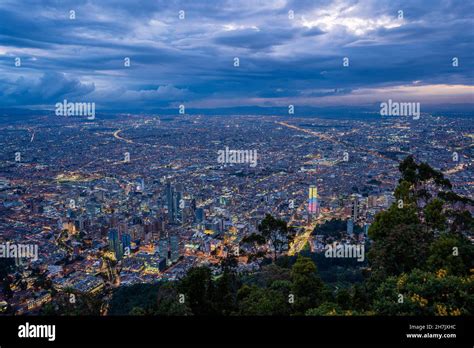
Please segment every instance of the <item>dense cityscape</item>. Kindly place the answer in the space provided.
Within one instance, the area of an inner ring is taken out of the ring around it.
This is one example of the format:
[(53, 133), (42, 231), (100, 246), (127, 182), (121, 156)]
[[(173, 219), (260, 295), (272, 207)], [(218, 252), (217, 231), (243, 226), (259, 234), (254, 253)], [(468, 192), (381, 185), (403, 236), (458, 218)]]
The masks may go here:
[[(202, 266), (208, 267), (215, 278), (222, 276), (224, 259), (235, 259), (235, 273), (242, 275), (256, 274), (273, 257), (292, 256), (304, 251), (324, 255), (330, 244), (370, 246), (369, 230), (377, 214), (397, 203), (394, 193), (400, 178), (399, 163), (410, 155), (443, 173), (459, 197), (474, 197), (472, 152), (473, 124), (467, 118), (440, 115), (422, 114), (418, 120), (407, 117), (383, 117), (377, 114), (357, 119), (321, 118), (317, 117), (237, 115), (227, 116), (177, 115), (170, 116), (122, 114), (91, 120), (78, 117), (38, 116), (24, 122), (0, 125), (0, 174), (0, 240), (4, 245), (37, 246), (36, 255), (11, 254), (16, 264), (6, 276), (0, 298), (1, 311), (12, 314), (39, 314), (46, 304), (54, 304), (62, 294), (91, 295), (101, 300), (100, 314), (107, 314), (111, 297), (116, 289), (137, 284), (179, 281), (190, 269)], [(260, 224), (267, 214), (286, 222), (294, 237), (278, 246), (267, 240), (255, 246), (248, 237), (258, 235)], [(318, 233), (318, 228), (330, 221), (342, 221), (341, 233), (335, 239)], [(359, 257), (357, 269), (362, 271), (368, 266), (363, 253), (346, 257)], [(473, 214), (472, 204), (466, 207)], [(252, 152), (257, 156), (250, 161)]]

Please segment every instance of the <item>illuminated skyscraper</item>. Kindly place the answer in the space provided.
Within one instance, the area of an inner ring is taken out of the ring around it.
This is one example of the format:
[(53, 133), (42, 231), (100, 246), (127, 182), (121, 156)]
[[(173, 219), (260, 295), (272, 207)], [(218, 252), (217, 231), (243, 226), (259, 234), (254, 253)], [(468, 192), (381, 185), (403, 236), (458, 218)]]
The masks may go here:
[(352, 235), (354, 232), (354, 221), (352, 219), (348, 219), (347, 222), (347, 228), (346, 230), (347, 234)]
[(360, 198), (362, 198), (358, 195), (354, 194), (353, 196), (352, 194), (351, 213), (352, 221), (357, 222), (360, 216)]
[(115, 256), (118, 260), (122, 259), (123, 253), (123, 249), (122, 244), (119, 238), (118, 230), (116, 229), (110, 229), (108, 234), (109, 242), (109, 249), (114, 252)]
[(183, 195), (183, 190), (182, 185), (178, 185), (175, 187), (172, 186), (171, 183), (167, 183), (166, 190), (166, 199), (168, 210), (168, 219), (171, 224), (175, 224), (175, 223), (183, 221), (183, 216), (184, 200), (182, 199)]
[(317, 216), (318, 210), (318, 197), (317, 188), (315, 185), (311, 185), (309, 189), (309, 194), (308, 209), (308, 213), (312, 215), (316, 214)]
[(159, 254), (160, 258), (164, 258), (168, 261), (170, 257), (169, 252), (169, 248), (168, 237), (163, 237), (165, 238), (160, 239), (158, 243), (159, 249)]
[(170, 257), (172, 262), (176, 262), (178, 260), (179, 256), (179, 237), (175, 235), (172, 235), (170, 238)]
[(125, 233), (121, 235), (122, 246), (124, 254), (130, 254), (131, 242), (131, 237), (129, 234)]

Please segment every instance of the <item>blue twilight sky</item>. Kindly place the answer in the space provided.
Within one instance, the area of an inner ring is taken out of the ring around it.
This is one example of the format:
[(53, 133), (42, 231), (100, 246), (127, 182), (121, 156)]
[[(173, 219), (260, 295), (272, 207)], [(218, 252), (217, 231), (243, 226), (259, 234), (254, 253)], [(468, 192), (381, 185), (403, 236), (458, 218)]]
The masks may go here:
[[(401, 101), (416, 101), (429, 105), (445, 105), (474, 104), (474, 0), (433, 0), (419, 1), (397, 0), (340, 0), (336, 1), (278, 0), (98, 1), (36, 1), (0, 0), (0, 107), (54, 108), (54, 104), (63, 100), (95, 102), (98, 109), (111, 110), (174, 108), (183, 103), (190, 108), (219, 108), (245, 106), (335, 106), (370, 105), (391, 99)], [(125, 57), (130, 57), (131, 67), (124, 67)], [(349, 58), (349, 67), (343, 67), (343, 57)], [(234, 57), (239, 57), (240, 67), (234, 67)], [(453, 67), (453, 56), (458, 58), (459, 66)], [(15, 66), (16, 57), (21, 58), (21, 66)], [(75, 19), (70, 19), (71, 11), (75, 11)], [(179, 19), (180, 11), (184, 11), (184, 19)]]

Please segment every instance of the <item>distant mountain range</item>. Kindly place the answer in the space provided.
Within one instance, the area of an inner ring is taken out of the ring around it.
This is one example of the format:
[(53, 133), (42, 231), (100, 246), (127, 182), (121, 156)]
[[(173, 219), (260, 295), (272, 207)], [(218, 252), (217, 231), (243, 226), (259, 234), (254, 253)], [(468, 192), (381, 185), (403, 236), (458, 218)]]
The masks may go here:
[[(372, 119), (380, 117), (379, 111), (380, 105), (375, 105), (360, 107), (310, 107), (306, 106), (298, 107), (296, 104), (293, 117), (315, 117), (328, 118), (351, 119)], [(241, 107), (201, 109), (187, 108), (185, 114), (192, 115), (206, 115), (210, 116), (231, 115), (262, 115), (289, 116), (287, 107), (273, 107), (243, 106)], [(39, 117), (43, 118), (48, 115), (56, 117), (53, 110), (18, 108), (0, 108), (0, 123), (20, 122), (26, 120), (30, 120)], [(178, 109), (164, 108), (159, 108), (143, 110), (108, 110), (101, 112), (98, 106), (97, 118), (113, 119), (125, 114), (136, 115), (179, 116)], [(422, 113), (426, 112), (436, 115), (463, 117), (474, 117), (474, 107), (470, 104), (458, 105), (432, 106), (422, 107)]]

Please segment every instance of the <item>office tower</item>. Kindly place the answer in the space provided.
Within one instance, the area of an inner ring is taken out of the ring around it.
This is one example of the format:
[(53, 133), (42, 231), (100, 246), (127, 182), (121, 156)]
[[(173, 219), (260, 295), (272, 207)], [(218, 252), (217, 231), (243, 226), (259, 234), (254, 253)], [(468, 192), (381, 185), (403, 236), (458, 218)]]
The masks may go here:
[(130, 234), (124, 233), (121, 237), (122, 245), (122, 249), (124, 254), (126, 254), (128, 249), (128, 253), (130, 253), (131, 249), (131, 238)]
[(116, 259), (119, 260), (121, 259), (123, 255), (122, 244), (119, 239), (118, 229), (110, 229), (108, 234), (109, 242), (109, 249), (113, 252), (114, 252)]
[(309, 189), (309, 194), (308, 209), (308, 213), (311, 215), (317, 215), (318, 211), (318, 197), (317, 188), (315, 185), (311, 185)]
[(368, 197), (368, 206), (369, 208), (376, 207), (377, 205), (377, 197), (374, 195)]
[(174, 208), (174, 198), (173, 200), (174, 194), (174, 189), (170, 182), (169, 181), (166, 185), (166, 201), (168, 212), (168, 217), (169, 223), (174, 223), (174, 217), (175, 215), (173, 210)]
[(76, 232), (80, 232), (84, 230), (84, 223), (85, 219), (82, 217), (78, 217), (78, 218), (74, 220), (74, 224), (75, 230)]
[(195, 221), (198, 223), (202, 223), (204, 220), (205, 219), (204, 214), (204, 209), (202, 208), (197, 208), (195, 211)]
[(180, 223), (183, 222), (183, 212), (184, 204), (183, 195), (182, 191), (175, 191), (175, 195), (174, 199), (175, 209), (174, 208), (175, 216), (175, 221)]
[(168, 220), (170, 224), (181, 223), (183, 222), (183, 211), (184, 207), (183, 192), (183, 185), (179, 184), (174, 187), (169, 183), (167, 183), (166, 190), (166, 199), (168, 210)]
[(353, 221), (356, 222), (358, 221), (360, 209), (360, 205), (359, 198), (357, 195), (353, 195), (352, 197), (351, 216)]
[(166, 199), (168, 210), (168, 219), (171, 224), (183, 222), (183, 210), (184, 206), (183, 193), (183, 186), (179, 184), (174, 187), (169, 183), (167, 183), (166, 190)]
[(219, 204), (223, 206), (227, 205), (227, 197), (225, 196), (220, 196), (219, 200)]
[(346, 229), (347, 234), (352, 235), (354, 231), (354, 221), (352, 219), (348, 219), (347, 222), (347, 231)]
[(158, 250), (160, 258), (164, 258), (168, 260), (170, 258), (169, 255), (169, 250), (168, 239), (169, 238), (165, 237), (161, 239), (160, 239), (158, 243)]
[(170, 258), (172, 262), (176, 262), (178, 260), (179, 256), (179, 237), (176, 235), (174, 235), (170, 237)]

